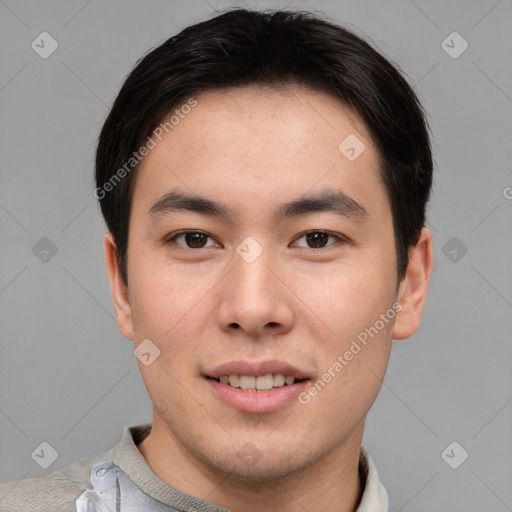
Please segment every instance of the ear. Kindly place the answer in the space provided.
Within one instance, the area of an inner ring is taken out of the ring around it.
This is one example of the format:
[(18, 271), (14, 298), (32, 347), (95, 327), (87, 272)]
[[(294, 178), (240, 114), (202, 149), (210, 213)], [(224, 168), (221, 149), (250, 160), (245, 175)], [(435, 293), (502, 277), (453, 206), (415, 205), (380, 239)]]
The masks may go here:
[(131, 308), (129, 301), (128, 289), (123, 280), (120, 272), (117, 248), (112, 234), (109, 231), (104, 237), (105, 260), (107, 271), (109, 277), (112, 296), (117, 319), (118, 327), (123, 336), (129, 339), (134, 339), (133, 330), (133, 324)]
[(419, 327), (427, 293), (430, 277), (433, 267), (433, 260), (432, 235), (429, 229), (424, 227), (421, 232), (418, 243), (409, 251), (409, 261), (405, 276), (400, 284), (398, 294), (397, 301), (402, 307), (397, 316), (392, 333), (392, 339), (404, 339), (413, 335)]

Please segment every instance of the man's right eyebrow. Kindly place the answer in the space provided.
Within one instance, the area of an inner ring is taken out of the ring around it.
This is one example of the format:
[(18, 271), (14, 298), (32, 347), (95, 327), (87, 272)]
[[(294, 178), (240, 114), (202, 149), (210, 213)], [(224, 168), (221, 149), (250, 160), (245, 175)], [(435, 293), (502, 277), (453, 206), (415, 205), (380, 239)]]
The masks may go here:
[(199, 213), (210, 216), (217, 216), (223, 218), (227, 218), (234, 215), (234, 211), (226, 205), (208, 198), (195, 194), (188, 194), (178, 189), (176, 189), (161, 197), (151, 208), (148, 212), (149, 215), (154, 216), (175, 212), (184, 211), (189, 211)]

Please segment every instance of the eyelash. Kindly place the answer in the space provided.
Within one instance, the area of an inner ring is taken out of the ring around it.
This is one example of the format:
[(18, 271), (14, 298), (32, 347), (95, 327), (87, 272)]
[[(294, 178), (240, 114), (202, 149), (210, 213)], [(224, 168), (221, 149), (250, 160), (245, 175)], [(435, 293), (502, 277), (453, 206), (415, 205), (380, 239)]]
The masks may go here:
[[(342, 243), (346, 243), (349, 241), (346, 237), (323, 230), (310, 230), (298, 236), (295, 240), (302, 238), (309, 234), (316, 233), (326, 234), (330, 237), (338, 239), (338, 241)], [(204, 232), (191, 230), (180, 231), (165, 239), (165, 244), (176, 243), (175, 240), (179, 237), (190, 233), (195, 234), (199, 234), (204, 235), (212, 240), (214, 238)], [(300, 246), (301, 249), (310, 249), (316, 251), (328, 248), (336, 244), (329, 244), (323, 247), (316, 248)], [(201, 249), (205, 249), (209, 247), (194, 248), (185, 246), (180, 244), (176, 244), (184, 250), (188, 250), (197, 251)]]

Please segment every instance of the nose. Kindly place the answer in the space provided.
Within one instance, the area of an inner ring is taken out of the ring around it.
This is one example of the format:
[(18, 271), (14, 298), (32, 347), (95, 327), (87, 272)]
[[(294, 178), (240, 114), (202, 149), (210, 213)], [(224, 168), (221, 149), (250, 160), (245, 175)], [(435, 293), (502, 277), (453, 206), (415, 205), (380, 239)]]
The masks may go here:
[(277, 259), (277, 255), (272, 254), (270, 250), (264, 249), (262, 253), (253, 261), (246, 259), (235, 252), (233, 259), (233, 267), (222, 282), (224, 287), (220, 290), (221, 301), (218, 311), (218, 321), (221, 329), (231, 333), (238, 329), (255, 338), (271, 335), (283, 334), (291, 330), (294, 320), (293, 299), (294, 295), (289, 288), (285, 274)]

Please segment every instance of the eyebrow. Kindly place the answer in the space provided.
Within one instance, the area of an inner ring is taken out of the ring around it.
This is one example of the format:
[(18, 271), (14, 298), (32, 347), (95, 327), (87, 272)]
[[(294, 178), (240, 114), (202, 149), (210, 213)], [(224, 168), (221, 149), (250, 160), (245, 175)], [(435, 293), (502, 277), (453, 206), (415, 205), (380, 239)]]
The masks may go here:
[[(273, 218), (278, 221), (291, 216), (304, 216), (309, 214), (322, 212), (331, 213), (358, 221), (365, 220), (368, 216), (368, 212), (363, 206), (340, 190), (328, 189), (314, 195), (299, 198), (282, 204), (273, 211)], [(174, 212), (188, 211), (210, 216), (215, 216), (225, 219), (236, 217), (234, 210), (225, 204), (200, 195), (186, 193), (179, 189), (175, 189), (158, 200), (147, 213), (152, 217), (157, 217)]]

